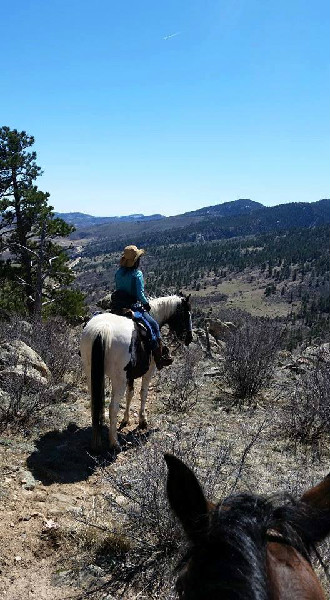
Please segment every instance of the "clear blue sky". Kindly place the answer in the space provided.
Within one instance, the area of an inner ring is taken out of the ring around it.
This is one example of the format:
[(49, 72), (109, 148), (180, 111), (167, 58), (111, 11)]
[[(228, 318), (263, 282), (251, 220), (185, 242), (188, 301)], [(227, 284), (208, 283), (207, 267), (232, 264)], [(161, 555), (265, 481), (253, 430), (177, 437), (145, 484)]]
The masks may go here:
[[(329, 196), (330, 164), (330, 121), (329, 117), (330, 77), (330, 5), (328, 0), (116, 0), (50, 0), (4, 0), (1, 6), (1, 82), (0, 105), (1, 124), (27, 131), (35, 136), (39, 162), (45, 173), (38, 181), (40, 188), (51, 193), (51, 202), (58, 211), (79, 211), (97, 215), (120, 215), (136, 212), (174, 214), (243, 197), (271, 205), (293, 201), (313, 201)], [(180, 32), (167, 40), (162, 38)]]

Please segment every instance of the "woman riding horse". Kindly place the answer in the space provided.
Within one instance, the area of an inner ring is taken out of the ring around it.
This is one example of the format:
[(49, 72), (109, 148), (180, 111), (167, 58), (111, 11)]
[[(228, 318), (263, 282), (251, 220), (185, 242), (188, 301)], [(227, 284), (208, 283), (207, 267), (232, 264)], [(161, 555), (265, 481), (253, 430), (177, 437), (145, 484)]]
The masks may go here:
[(144, 249), (139, 249), (134, 245), (130, 245), (125, 247), (120, 260), (120, 266), (115, 275), (115, 280), (116, 290), (112, 295), (111, 301), (112, 307), (112, 311), (122, 315), (122, 309), (130, 309), (134, 312), (138, 311), (143, 314), (143, 319), (149, 323), (155, 338), (152, 349), (153, 356), (158, 370), (164, 367), (172, 364), (173, 360), (170, 356), (168, 348), (162, 343), (159, 326), (157, 322), (149, 313), (151, 308), (144, 291), (144, 280), (142, 271), (140, 269), (140, 257), (145, 253)]

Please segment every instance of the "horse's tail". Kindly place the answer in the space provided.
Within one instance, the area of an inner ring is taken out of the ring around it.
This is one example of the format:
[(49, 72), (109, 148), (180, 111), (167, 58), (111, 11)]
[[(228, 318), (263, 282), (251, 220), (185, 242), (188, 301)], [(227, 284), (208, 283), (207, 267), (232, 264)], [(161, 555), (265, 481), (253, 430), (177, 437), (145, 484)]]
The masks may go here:
[(104, 379), (104, 370), (105, 348), (104, 340), (100, 332), (96, 337), (92, 345), (91, 366), (91, 402), (92, 424), (92, 447), (93, 451), (98, 452), (101, 450), (102, 444), (102, 429), (104, 417), (105, 388)]

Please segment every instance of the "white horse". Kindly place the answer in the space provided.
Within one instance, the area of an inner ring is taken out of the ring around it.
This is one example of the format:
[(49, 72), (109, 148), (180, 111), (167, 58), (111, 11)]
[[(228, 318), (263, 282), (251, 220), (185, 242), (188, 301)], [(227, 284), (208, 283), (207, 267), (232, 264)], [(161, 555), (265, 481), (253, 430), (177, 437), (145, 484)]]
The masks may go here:
[[(92, 450), (99, 453), (102, 446), (101, 435), (104, 416), (104, 375), (110, 378), (112, 386), (109, 413), (110, 424), (109, 433), (110, 449), (119, 449), (117, 433), (117, 419), (120, 403), (126, 391), (126, 407), (122, 427), (129, 423), (129, 410), (134, 391), (134, 379), (143, 375), (140, 395), (141, 403), (139, 414), (139, 427), (146, 428), (147, 424), (145, 408), (149, 385), (155, 370), (155, 364), (153, 358), (140, 373), (134, 373), (134, 369), (127, 369), (127, 365), (136, 363), (135, 351), (136, 329), (135, 322), (128, 318), (109, 313), (95, 315), (87, 324), (83, 331), (80, 348), (84, 369), (87, 377), (89, 390), (91, 395), (92, 432)], [(191, 311), (189, 297), (173, 295), (150, 300), (151, 314), (157, 321), (160, 327), (167, 324), (187, 346), (192, 340), (192, 330)]]

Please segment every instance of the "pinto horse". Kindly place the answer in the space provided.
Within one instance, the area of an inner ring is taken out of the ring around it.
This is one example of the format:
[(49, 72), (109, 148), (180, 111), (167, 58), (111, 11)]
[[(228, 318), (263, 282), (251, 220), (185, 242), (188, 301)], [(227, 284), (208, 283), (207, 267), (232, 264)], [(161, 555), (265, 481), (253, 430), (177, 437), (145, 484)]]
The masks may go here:
[(185, 600), (325, 600), (325, 595), (310, 562), (310, 557), (316, 543), (322, 541), (330, 532), (330, 474), (319, 484), (305, 493), (298, 502), (288, 497), (267, 498), (244, 494), (232, 495), (216, 506), (208, 502), (195, 475), (182, 461), (168, 453), (165, 457), (168, 468), (167, 492), (170, 505), (181, 523), (190, 543), (189, 550), (179, 566), (179, 576), (177, 582), (178, 597)]
[[(122, 427), (129, 423), (129, 410), (134, 391), (134, 379), (142, 376), (142, 382), (140, 395), (141, 403), (139, 414), (139, 425), (142, 429), (147, 427), (145, 408), (149, 385), (155, 370), (154, 360), (143, 364), (140, 368), (127, 368), (137, 364), (136, 351), (137, 347), (136, 324), (130, 319), (110, 313), (104, 313), (95, 316), (88, 322), (83, 331), (80, 348), (81, 356), (88, 383), (91, 399), (92, 429), (92, 448), (95, 453), (101, 451), (102, 444), (101, 435), (104, 416), (104, 379), (105, 375), (109, 376), (112, 385), (109, 412), (110, 423), (109, 434), (110, 449), (119, 450), (117, 431), (117, 419), (120, 403), (126, 391), (126, 407)], [(166, 324), (187, 346), (192, 340), (192, 327), (190, 297), (173, 295), (150, 300), (151, 314), (161, 327)]]

